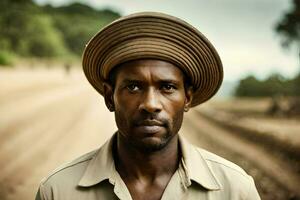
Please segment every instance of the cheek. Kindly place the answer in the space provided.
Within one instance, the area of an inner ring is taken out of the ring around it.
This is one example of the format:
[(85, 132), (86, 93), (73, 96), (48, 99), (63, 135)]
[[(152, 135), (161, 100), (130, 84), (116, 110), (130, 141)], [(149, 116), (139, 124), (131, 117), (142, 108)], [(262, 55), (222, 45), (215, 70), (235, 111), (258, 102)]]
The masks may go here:
[(177, 112), (173, 113), (172, 120), (172, 125), (175, 132), (178, 132), (181, 127), (183, 119), (184, 113), (184, 109), (182, 108), (177, 110), (175, 111)]
[(163, 103), (166, 107), (166, 109), (173, 113), (174, 113), (174, 115), (183, 111), (184, 111), (185, 101), (186, 100), (184, 91), (179, 91), (181, 92), (177, 92), (171, 95), (167, 96), (162, 99), (164, 99), (164, 103)]
[(165, 108), (166, 111), (169, 116), (168, 117), (170, 121), (170, 124), (173, 130), (173, 131), (177, 131), (180, 129), (183, 119), (184, 112), (185, 100), (182, 96), (178, 96), (180, 97), (175, 100), (166, 102), (165, 106), (166, 105), (167, 105)]
[(132, 115), (138, 107), (136, 102), (137, 98), (133, 98), (132, 96), (126, 95), (115, 95), (114, 98), (115, 107), (116, 111), (117, 111), (121, 114), (129, 116), (133, 116)]
[(123, 113), (118, 110), (116, 110), (115, 113), (115, 118), (116, 124), (119, 130), (125, 130), (123, 129), (127, 130), (128, 124), (127, 126), (128, 122), (126, 121), (127, 117), (123, 114), (125, 113)]
[(122, 99), (120, 96), (116, 95), (114, 96), (115, 110), (115, 119), (117, 126), (119, 129), (120, 130), (128, 130), (130, 127), (130, 122), (131, 118), (136, 110), (135, 107), (134, 99), (127, 98), (126, 96), (122, 96)]

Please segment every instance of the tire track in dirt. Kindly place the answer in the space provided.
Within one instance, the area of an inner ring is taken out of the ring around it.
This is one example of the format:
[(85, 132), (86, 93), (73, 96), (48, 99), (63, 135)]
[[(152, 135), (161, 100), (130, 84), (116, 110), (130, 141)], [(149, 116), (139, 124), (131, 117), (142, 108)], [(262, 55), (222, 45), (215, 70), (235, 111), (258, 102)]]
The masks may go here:
[(64, 84), (67, 81), (62, 70), (56, 69), (49, 70), (43, 69), (30, 70), (26, 69), (22, 69), (14, 70), (10, 69), (4, 70), (6, 69), (0, 69), (0, 83), (1, 87), (0, 94), (0, 104), (6, 103), (10, 100), (14, 100), (19, 98), (25, 95), (45, 89), (48, 89), (48, 87), (57, 86)]
[[(42, 167), (43, 164), (48, 157), (47, 152), (56, 149), (57, 145), (62, 144), (67, 148), (67, 141), (73, 137), (66, 138), (73, 132), (69, 130), (76, 124), (80, 123), (81, 115), (85, 112), (88, 101), (83, 101), (82, 104), (75, 104), (66, 106), (64, 103), (61, 107), (57, 107), (60, 111), (55, 115), (52, 116), (48, 119), (51, 124), (49, 124), (49, 128), (44, 132), (39, 132), (38, 139), (35, 134), (29, 136), (32, 142), (28, 147), (28, 149), (19, 155), (11, 155), (16, 157), (2, 169), (0, 179), (0, 185), (5, 185), (9, 182), (10, 188), (8, 188), (8, 192), (12, 190), (15, 192), (16, 186), (20, 185), (26, 180), (26, 176), (30, 177), (34, 171), (34, 167)], [(83, 92), (81, 95), (86, 96)]]
[[(81, 89), (76, 84), (73, 88), (65, 87), (63, 94), (68, 93), (68, 91), (76, 91), (67, 95), (63, 95), (59, 98), (44, 105), (41, 110), (39, 105), (37, 111), (29, 117), (24, 114), (29, 120), (21, 125), (14, 120), (11, 121), (13, 126), (17, 126), (18, 133), (9, 140), (4, 140), (4, 142), (9, 148), (1, 148), (0, 154), (5, 158), (4, 167), (0, 175), (0, 185), (1, 189), (0, 194), (1, 199), (33, 199), (36, 192), (39, 181), (63, 161), (76, 157), (100, 145), (112, 134), (115, 129), (113, 115), (106, 111), (102, 101), (100, 101), (100, 95), (91, 89), (89, 90)], [(37, 126), (32, 129), (32, 124)], [(104, 133), (102, 136), (98, 130)], [(43, 103), (43, 98), (39, 98)]]
[(82, 90), (87, 88), (82, 86), (75, 89), (73, 85), (68, 85), (68, 86), (51, 90), (47, 92), (44, 92), (38, 95), (30, 97), (30, 96), (24, 99), (20, 99), (5, 105), (1, 105), (0, 112), (4, 114), (0, 116), (0, 124), (1, 122), (0, 131), (0, 146), (2, 146), (4, 141), (11, 141), (15, 136), (19, 127), (30, 124), (31, 120), (36, 118), (43, 113), (47, 113), (48, 110), (51, 110), (51, 105), (55, 106), (60, 103), (60, 101), (69, 96), (73, 96), (77, 94)]
[(29, 96), (40, 94), (43, 92), (45, 92), (58, 87), (62, 87), (66, 85), (66, 81), (62, 81), (58, 82), (54, 81), (49, 83), (49, 82), (41, 84), (42, 83), (37, 83), (26, 87), (24, 88), (19, 88), (15, 91), (1, 91), (0, 94), (0, 105), (4, 105), (14, 101), (17, 99), (21, 99), (25, 98)]
[[(219, 147), (221, 146), (225, 152), (231, 152), (243, 158), (248, 162), (254, 165), (260, 170), (261, 170), (266, 174), (281, 187), (286, 191), (292, 196), (295, 195), (299, 196), (299, 190), (298, 190), (300, 181), (299, 174), (296, 174), (289, 170), (290, 167), (283, 161), (276, 158), (266, 151), (265, 149), (258, 145), (232, 134), (225, 129), (218, 127), (214, 124), (210, 122), (206, 119), (197, 114), (197, 111), (191, 111), (185, 121), (185, 123), (192, 127), (188, 132), (191, 133), (196, 130), (198, 130), (198, 134), (185, 134), (192, 143), (197, 143), (202, 139), (198, 137), (209, 138)], [(211, 149), (211, 146), (202, 143), (201, 146), (204, 146), (204, 148)]]
[[(82, 94), (84, 95), (84, 91), (78, 90), (76, 96), (76, 93), (69, 96), (65, 96), (65, 99), (62, 99), (60, 103), (65, 104), (64, 109), (57, 109), (60, 107), (47, 107), (49, 111), (44, 112), (29, 119), (25, 126), (20, 126), (18, 131), (12, 132), (8, 132), (14, 136), (9, 139), (2, 142), (1, 146), (0, 157), (6, 162), (0, 162), (0, 168), (2, 169), (3, 173), (7, 173), (6, 168), (10, 168), (10, 163), (14, 162), (22, 156), (27, 153), (28, 147), (32, 147), (33, 141), (36, 143), (42, 143), (45, 138), (49, 136), (47, 134), (50, 130), (50, 132), (62, 123), (61, 126), (63, 126), (63, 123), (68, 124), (68, 121), (72, 120), (78, 113), (77, 109), (82, 107), (85, 105), (85, 101), (72, 101), (73, 98)], [(69, 116), (70, 111), (74, 112), (74, 116)], [(17, 123), (15, 126), (19, 126)], [(5, 168), (4, 165), (8, 166)], [(0, 178), (1, 181), (1, 175)]]
[[(49, 119), (53, 122), (45, 132), (40, 132), (40, 136), (37, 138), (34, 134), (31, 138), (31, 143), (28, 149), (24, 152), (18, 155), (10, 155), (15, 158), (13, 159), (3, 167), (1, 171), (0, 182), (1, 185), (9, 182), (14, 186), (13, 179), (18, 179), (18, 177), (22, 177), (23, 174), (30, 174), (32, 170), (32, 166), (36, 166), (40, 165), (47, 156), (46, 152), (48, 148), (55, 149), (57, 144), (61, 142), (65, 143), (64, 138), (71, 132), (67, 131), (71, 125), (75, 123), (76, 124), (79, 120), (83, 111), (82, 107), (79, 108), (73, 107), (73, 109), (77, 109), (73, 112), (74, 116), (69, 116), (67, 112), (61, 113), (55, 118)], [(51, 144), (51, 146), (48, 145)]]
[[(63, 142), (57, 145), (56, 148), (47, 152), (48, 158), (45, 162), (42, 163), (26, 181), (26, 182), (20, 185), (15, 189), (18, 191), (12, 194), (8, 195), (8, 200), (13, 199), (18, 199), (23, 196), (28, 197), (24, 199), (33, 199), (34, 196), (37, 190), (39, 181), (48, 174), (55, 168), (64, 163), (68, 160), (71, 160), (85, 153), (97, 148), (109, 138), (116, 129), (115, 129), (113, 116), (101, 106), (103, 102), (99, 101), (97, 98), (93, 98), (87, 109), (87, 112), (82, 116), (81, 121), (69, 130), (73, 133), (69, 135), (64, 140), (64, 144)], [(68, 148), (65, 147), (67, 142)]]

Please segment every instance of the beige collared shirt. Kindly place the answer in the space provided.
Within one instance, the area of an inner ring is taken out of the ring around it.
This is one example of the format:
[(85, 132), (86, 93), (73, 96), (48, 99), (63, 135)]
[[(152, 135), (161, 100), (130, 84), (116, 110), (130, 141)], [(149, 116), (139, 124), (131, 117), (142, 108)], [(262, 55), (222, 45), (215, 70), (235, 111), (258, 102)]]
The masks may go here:
[[(178, 200), (176, 199), (191, 200), (255, 200), (260, 199), (254, 183), (253, 179), (238, 166), (216, 155), (194, 146), (190, 144), (181, 137), (179, 141), (182, 153), (182, 158), (179, 167), (172, 177), (166, 188), (161, 200)], [(91, 152), (56, 170), (49, 176), (42, 180), (36, 199), (39, 200), (112, 200), (116, 199), (127, 200), (133, 200), (125, 184), (116, 170), (112, 154), (112, 147), (113, 139), (111, 139), (98, 150)]]

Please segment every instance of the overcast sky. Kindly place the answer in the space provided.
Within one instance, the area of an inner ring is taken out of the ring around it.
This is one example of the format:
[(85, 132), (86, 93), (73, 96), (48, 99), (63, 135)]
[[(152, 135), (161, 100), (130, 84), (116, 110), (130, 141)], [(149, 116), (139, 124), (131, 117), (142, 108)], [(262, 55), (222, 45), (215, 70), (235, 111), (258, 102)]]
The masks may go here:
[[(197, 28), (213, 43), (220, 55), (224, 66), (225, 80), (230, 81), (236, 81), (250, 73), (262, 78), (274, 72), (278, 72), (288, 77), (292, 77), (297, 73), (300, 68), (299, 58), (295, 51), (285, 51), (280, 45), (280, 37), (274, 31), (274, 24), (281, 18), (282, 14), (290, 9), (291, 0), (142, 0), (81, 0), (80, 2), (86, 3), (97, 8), (111, 8), (119, 12), (124, 15), (140, 11), (158, 11), (173, 15), (183, 19)], [(55, 5), (66, 4), (72, 0), (35, 0), (42, 4), (50, 2)]]

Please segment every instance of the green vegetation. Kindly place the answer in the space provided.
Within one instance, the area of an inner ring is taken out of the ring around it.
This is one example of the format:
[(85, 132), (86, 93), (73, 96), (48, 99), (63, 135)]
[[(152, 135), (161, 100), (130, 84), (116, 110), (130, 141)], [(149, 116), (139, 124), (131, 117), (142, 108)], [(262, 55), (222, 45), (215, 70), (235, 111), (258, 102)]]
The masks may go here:
[(7, 66), (11, 66), (13, 63), (15, 59), (15, 55), (13, 53), (6, 51), (0, 50), (0, 65)]
[[(300, 72), (292, 79), (286, 79), (278, 74), (274, 74), (264, 80), (259, 80), (252, 76), (251, 75), (241, 80), (240, 81), (235, 91), (235, 96), (246, 97), (261, 97), (282, 95), (285, 96), (300, 96)], [(300, 0), (291, 0), (292, 6), (290, 10), (283, 14), (282, 18), (278, 21), (275, 27), (275, 32), (282, 37), (282, 45), (284, 48), (288, 48), (295, 44), (297, 54), (299, 54), (300, 48)]]
[(109, 10), (98, 11), (86, 5), (78, 3), (73, 3), (72, 5), (66, 6), (56, 8), (49, 5), (46, 6), (42, 9), (51, 16), (54, 21), (54, 25), (56, 29), (60, 30), (66, 45), (69, 50), (77, 55), (81, 55), (85, 45), (88, 41), (95, 33), (99, 31), (99, 28), (104, 26), (120, 16), (119, 14)]
[(0, 0), (0, 9), (0, 65), (7, 65), (12, 64), (16, 56), (23, 57), (54, 58), (63, 59), (67, 59), (71, 57), (80, 57), (86, 42), (94, 34), (102, 27), (120, 16), (118, 13), (108, 10), (96, 10), (86, 5), (78, 3), (74, 3), (66, 6), (58, 7), (53, 7), (49, 5), (43, 6), (36, 5), (32, 0)]
[(277, 95), (284, 96), (300, 96), (300, 91), (299, 87), (300, 83), (300, 73), (298, 73), (298, 74), (295, 78), (291, 79), (286, 79), (280, 75), (278, 74), (274, 74), (270, 76), (264, 80), (259, 80), (253, 76), (252, 75), (248, 76), (240, 81), (235, 91), (235, 96), (242, 97), (262, 97), (279, 96)]
[(300, 44), (300, 0), (293, 0), (292, 3), (292, 8), (284, 14), (280, 20), (278, 22), (275, 27), (275, 31), (281, 36), (282, 36), (282, 43), (283, 47), (287, 48), (291, 46), (293, 44), (295, 45), (297, 49), (296, 48), (297, 53), (299, 52)]

